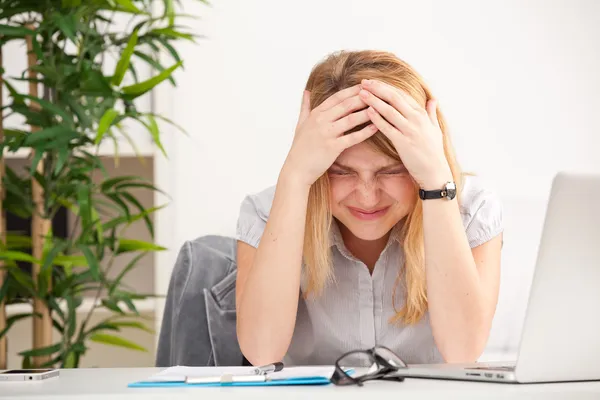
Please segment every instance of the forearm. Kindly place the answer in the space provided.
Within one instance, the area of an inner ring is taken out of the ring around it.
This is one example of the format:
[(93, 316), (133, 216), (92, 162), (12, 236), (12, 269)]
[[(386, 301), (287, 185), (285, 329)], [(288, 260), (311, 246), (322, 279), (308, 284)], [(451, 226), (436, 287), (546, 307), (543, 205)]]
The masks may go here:
[(491, 320), (489, 313), (489, 302), (483, 290), (472, 252), (467, 240), (456, 199), (449, 201), (441, 199), (423, 201), (423, 216), (426, 274), (430, 321), (436, 345), (447, 362), (475, 362), (483, 350), (488, 337)]
[(282, 171), (277, 186), (268, 221), (245, 284), (237, 316), (238, 324), (238, 337), (242, 351), (250, 362), (258, 364), (280, 361), (287, 351), (293, 334), (298, 304), (303, 246), (308, 195), (310, 187), (300, 184), (291, 176)]

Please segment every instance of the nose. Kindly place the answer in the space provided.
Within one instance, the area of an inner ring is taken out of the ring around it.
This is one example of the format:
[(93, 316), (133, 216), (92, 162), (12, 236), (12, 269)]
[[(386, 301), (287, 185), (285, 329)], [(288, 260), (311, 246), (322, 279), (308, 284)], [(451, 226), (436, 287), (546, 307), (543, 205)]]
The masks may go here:
[(358, 183), (355, 191), (356, 195), (356, 199), (361, 208), (369, 210), (375, 207), (379, 204), (380, 198), (380, 191), (376, 179), (369, 179), (367, 180), (362, 180)]

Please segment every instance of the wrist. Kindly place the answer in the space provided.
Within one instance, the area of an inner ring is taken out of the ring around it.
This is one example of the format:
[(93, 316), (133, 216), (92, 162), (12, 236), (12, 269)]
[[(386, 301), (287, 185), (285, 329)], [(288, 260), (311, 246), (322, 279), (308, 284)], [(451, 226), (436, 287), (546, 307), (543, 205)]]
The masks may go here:
[(304, 191), (309, 192), (310, 188), (312, 184), (307, 182), (308, 180), (300, 174), (292, 167), (286, 164), (284, 164), (279, 176), (278, 181), (278, 185), (281, 185), (285, 187), (304, 192)]

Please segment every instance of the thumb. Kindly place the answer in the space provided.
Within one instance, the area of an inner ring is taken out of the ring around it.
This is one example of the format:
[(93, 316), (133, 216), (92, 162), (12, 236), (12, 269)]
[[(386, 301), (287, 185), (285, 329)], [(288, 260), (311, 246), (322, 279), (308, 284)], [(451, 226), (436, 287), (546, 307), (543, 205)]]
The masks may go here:
[(430, 119), (433, 125), (439, 128), (440, 128), (439, 122), (437, 116), (437, 100), (432, 98), (428, 101), (427, 106), (427, 112)]
[(308, 90), (304, 90), (302, 100), (300, 113), (298, 121), (298, 125), (302, 123), (307, 118), (310, 113), (310, 93)]

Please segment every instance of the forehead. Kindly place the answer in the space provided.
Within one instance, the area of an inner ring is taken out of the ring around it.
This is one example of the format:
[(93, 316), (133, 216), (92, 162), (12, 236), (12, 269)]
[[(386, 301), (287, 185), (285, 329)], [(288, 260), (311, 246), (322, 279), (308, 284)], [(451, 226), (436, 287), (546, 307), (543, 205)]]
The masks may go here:
[(364, 142), (362, 142), (343, 151), (336, 160), (337, 163), (356, 169), (379, 167), (383, 167), (396, 164), (399, 162), (377, 150), (372, 146)]

